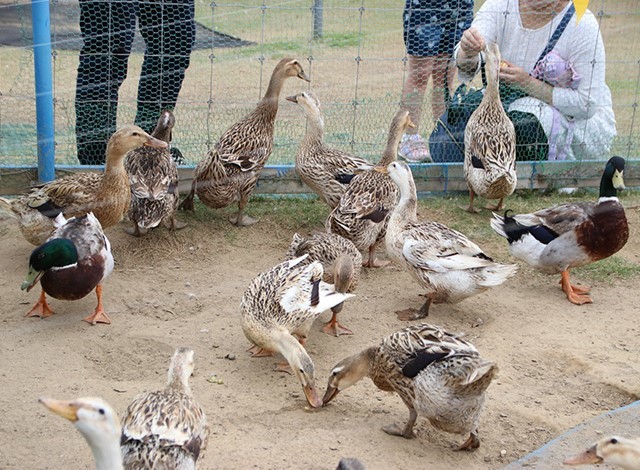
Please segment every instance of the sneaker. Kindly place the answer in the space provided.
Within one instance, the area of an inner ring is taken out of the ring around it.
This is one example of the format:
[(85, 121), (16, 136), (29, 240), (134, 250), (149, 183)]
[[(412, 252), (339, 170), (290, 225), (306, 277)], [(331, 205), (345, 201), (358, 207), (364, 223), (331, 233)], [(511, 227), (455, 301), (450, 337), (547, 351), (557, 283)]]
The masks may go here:
[(420, 134), (404, 134), (401, 140), (398, 153), (400, 157), (409, 162), (415, 163), (420, 162), (430, 162), (432, 161), (427, 143)]

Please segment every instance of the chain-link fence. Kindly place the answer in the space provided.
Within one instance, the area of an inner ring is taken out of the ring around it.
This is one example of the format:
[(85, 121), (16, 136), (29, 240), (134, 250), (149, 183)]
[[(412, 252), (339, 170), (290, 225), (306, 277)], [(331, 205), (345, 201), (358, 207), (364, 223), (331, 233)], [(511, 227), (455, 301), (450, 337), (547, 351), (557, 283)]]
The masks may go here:
[[(406, 136), (400, 153), (415, 161), (426, 158), (422, 140), (427, 141), (437, 118), (445, 107), (443, 90), (447, 56), (471, 20), (470, 10), (489, 4), (481, 30), (499, 43), (509, 64), (532, 69), (540, 49), (550, 38), (550, 29), (543, 29), (549, 18), (513, 14), (517, 0), (492, 0), (408, 1), (356, 0), (231, 1), (177, 0), (139, 1), (92, 1), (54, 0), (50, 2), (53, 61), (56, 161), (59, 165), (100, 162), (105, 140), (115, 125), (135, 122), (150, 130), (161, 107), (174, 107), (177, 121), (172, 144), (182, 152), (186, 164), (196, 164), (227, 127), (253, 109), (264, 92), (275, 64), (285, 56), (300, 59), (312, 83), (290, 78), (285, 85), (276, 122), (275, 147), (268, 164), (291, 164), (307, 125), (300, 109), (283, 98), (310, 87), (320, 97), (325, 120), (325, 141), (374, 161), (380, 157), (392, 116), (401, 104), (409, 108), (418, 124), (417, 136)], [(532, 140), (558, 139), (559, 145), (543, 154), (529, 154), (522, 158), (603, 159), (612, 153), (635, 159), (640, 153), (640, 121), (637, 108), (640, 88), (640, 5), (637, 0), (591, 0), (590, 9), (596, 16), (582, 18), (583, 28), (560, 38), (556, 49), (580, 60), (545, 63), (561, 92), (552, 92), (560, 112), (535, 101), (521, 103), (517, 111), (535, 113), (540, 120)], [(34, 79), (30, 2), (0, 0), (0, 166), (35, 165), (36, 145)], [(544, 100), (545, 88), (528, 92)], [(605, 63), (600, 34), (606, 51), (606, 85), (604, 79)], [(572, 138), (575, 151), (564, 152)], [(454, 90), (458, 78), (448, 84)]]

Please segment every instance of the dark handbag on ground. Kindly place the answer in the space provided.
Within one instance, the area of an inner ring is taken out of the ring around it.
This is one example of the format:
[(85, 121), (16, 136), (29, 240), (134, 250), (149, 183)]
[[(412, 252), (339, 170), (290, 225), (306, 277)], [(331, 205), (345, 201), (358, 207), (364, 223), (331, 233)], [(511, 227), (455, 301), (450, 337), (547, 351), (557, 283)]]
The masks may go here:
[[(476, 90), (462, 83), (451, 96), (445, 72), (444, 88), (446, 109), (443, 115), (436, 121), (436, 125), (429, 138), (429, 147), (432, 160), (437, 163), (464, 162), (464, 133), (468, 120), (480, 103), (484, 95), (484, 90)], [(516, 161), (546, 160), (548, 156), (548, 144), (545, 132), (537, 118), (534, 114), (518, 111), (506, 112), (514, 125), (516, 137)], [(563, 17), (536, 63), (536, 65), (554, 48), (575, 10), (572, 3)], [(525, 92), (504, 83), (500, 83), (500, 96), (505, 111), (517, 99), (528, 96)], [(481, 53), (481, 68), (483, 88), (486, 88), (486, 75), (484, 67), (484, 60)]]

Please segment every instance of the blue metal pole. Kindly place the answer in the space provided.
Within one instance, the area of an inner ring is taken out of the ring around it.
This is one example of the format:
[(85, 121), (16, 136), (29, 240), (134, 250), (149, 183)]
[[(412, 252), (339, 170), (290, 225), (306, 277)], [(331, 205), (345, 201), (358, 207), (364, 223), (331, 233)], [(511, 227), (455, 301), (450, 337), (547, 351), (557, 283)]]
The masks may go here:
[(35, 78), (36, 114), (38, 157), (38, 178), (40, 182), (52, 181), (55, 177), (54, 120), (52, 82), (52, 63), (50, 25), (49, 0), (32, 0), (31, 4), (32, 10), (32, 18)]

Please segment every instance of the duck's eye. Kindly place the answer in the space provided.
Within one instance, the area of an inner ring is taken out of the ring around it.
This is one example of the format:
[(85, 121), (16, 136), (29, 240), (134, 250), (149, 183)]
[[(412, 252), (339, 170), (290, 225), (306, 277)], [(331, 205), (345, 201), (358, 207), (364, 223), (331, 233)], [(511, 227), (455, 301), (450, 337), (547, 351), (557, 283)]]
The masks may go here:
[(45, 253), (39, 253), (37, 257), (39, 259), (44, 259), (46, 257)]
[(304, 370), (302, 368), (298, 370), (301, 372), (299, 373), (304, 374)]
[(133, 132), (132, 135), (135, 136), (139, 136), (139, 133), (137, 132)]
[(104, 415), (105, 414), (105, 410), (102, 408), (101, 407), (98, 411), (100, 415)]
[(612, 438), (610, 441), (611, 444), (617, 444), (618, 442), (619, 441), (615, 438)]
[(332, 376), (335, 376), (333, 377), (337, 376), (337, 371), (332, 371)]

